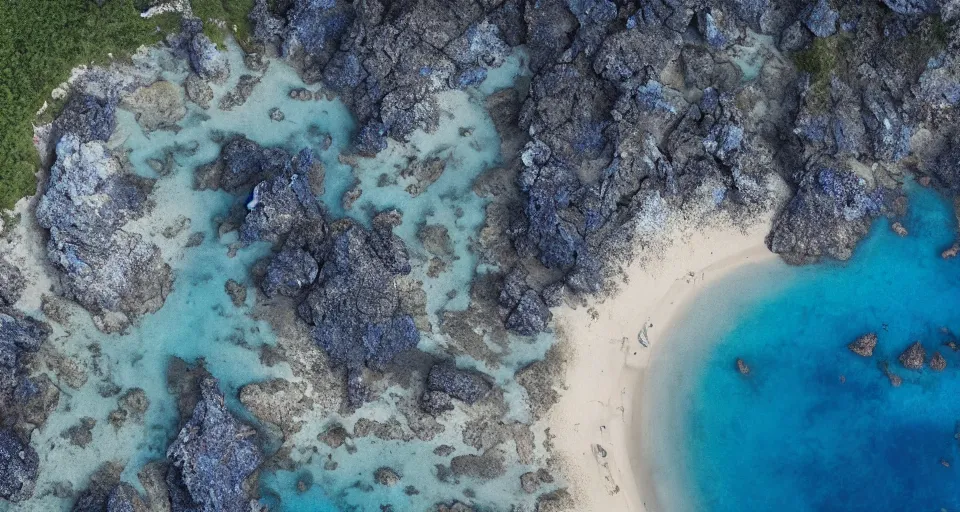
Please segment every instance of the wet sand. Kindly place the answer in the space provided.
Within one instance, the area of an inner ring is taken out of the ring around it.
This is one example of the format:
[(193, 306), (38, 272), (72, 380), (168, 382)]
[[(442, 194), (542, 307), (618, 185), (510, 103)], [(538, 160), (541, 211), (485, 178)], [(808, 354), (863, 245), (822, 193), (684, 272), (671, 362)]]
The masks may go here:
[[(580, 511), (665, 512), (659, 509), (646, 432), (656, 423), (656, 404), (645, 403), (644, 382), (648, 368), (668, 346), (670, 324), (682, 318), (691, 301), (704, 287), (743, 266), (776, 258), (765, 248), (764, 239), (769, 230), (770, 217), (766, 216), (746, 228), (723, 223), (691, 233), (689, 229), (678, 228), (656, 257), (635, 262), (627, 270), (627, 281), (615, 296), (575, 309), (564, 307), (557, 312), (557, 330), (566, 366), (561, 399), (546, 419), (561, 466)], [(649, 347), (642, 347), (637, 334), (645, 330)]]

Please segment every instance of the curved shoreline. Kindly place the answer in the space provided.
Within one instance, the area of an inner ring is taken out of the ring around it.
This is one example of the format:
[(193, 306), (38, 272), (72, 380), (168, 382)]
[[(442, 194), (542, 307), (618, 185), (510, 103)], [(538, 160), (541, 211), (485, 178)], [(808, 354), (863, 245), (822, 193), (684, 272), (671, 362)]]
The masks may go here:
[[(692, 233), (687, 229), (675, 229), (668, 244), (654, 260), (633, 262), (627, 269), (628, 282), (615, 296), (590, 302), (588, 306), (575, 309), (565, 306), (557, 312), (558, 337), (566, 362), (560, 400), (550, 411), (546, 423), (563, 472), (579, 510), (615, 510), (627, 512), (661, 512), (649, 456), (648, 436), (643, 435), (651, 425), (651, 416), (644, 406), (646, 369), (670, 346), (660, 342), (669, 339), (670, 325), (682, 318), (693, 299), (704, 288), (742, 266), (775, 259), (764, 244), (771, 218), (767, 214), (746, 228), (730, 225), (711, 227)], [(636, 339), (646, 325), (650, 347), (643, 348)]]

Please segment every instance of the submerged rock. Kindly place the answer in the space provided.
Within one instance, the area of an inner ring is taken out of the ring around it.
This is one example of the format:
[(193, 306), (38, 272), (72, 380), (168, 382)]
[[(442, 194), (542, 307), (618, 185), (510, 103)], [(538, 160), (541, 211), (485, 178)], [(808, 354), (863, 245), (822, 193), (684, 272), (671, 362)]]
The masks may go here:
[(121, 104), (124, 108), (133, 112), (139, 125), (148, 132), (160, 129), (168, 129), (175, 128), (177, 123), (184, 118), (187, 113), (180, 87), (168, 81), (162, 80), (145, 87), (140, 88), (123, 98)]
[(748, 375), (751, 371), (750, 367), (747, 364), (743, 359), (737, 358), (736, 363), (736, 367), (738, 371), (741, 375)]
[(494, 387), (483, 374), (473, 371), (457, 369), (453, 363), (438, 363), (431, 368), (427, 381), (427, 392), (440, 392), (471, 405), (485, 397)]
[(926, 352), (921, 342), (917, 341), (912, 344), (900, 355), (898, 359), (905, 368), (912, 370), (920, 370), (924, 367), (926, 359)]
[(401, 477), (396, 471), (388, 467), (381, 467), (375, 471), (374, 476), (375, 482), (382, 486), (393, 487), (400, 483)]
[[(182, 483), (182, 488), (187, 495), (180, 498), (193, 504), (204, 510), (245, 510), (251, 498), (246, 482), (255, 472), (263, 460), (260, 449), (251, 439), (256, 433), (241, 423), (227, 410), (216, 379), (206, 378), (200, 384), (200, 397), (191, 417), (168, 449), (167, 454), (172, 463), (171, 471), (175, 484)], [(176, 504), (179, 500), (173, 500), (175, 510), (179, 510)], [(168, 484), (172, 477), (168, 476)]]
[(858, 338), (847, 346), (852, 352), (863, 357), (871, 357), (876, 346), (878, 339), (876, 333), (868, 333)]

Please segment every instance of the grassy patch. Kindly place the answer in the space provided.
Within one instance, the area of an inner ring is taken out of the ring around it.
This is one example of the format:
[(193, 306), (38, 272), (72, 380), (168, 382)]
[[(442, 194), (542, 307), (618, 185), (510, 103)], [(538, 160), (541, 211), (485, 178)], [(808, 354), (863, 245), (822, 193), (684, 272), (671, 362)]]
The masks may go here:
[[(35, 174), (39, 161), (32, 145), (32, 124), (36, 119), (36, 113), (48, 98), (51, 90), (68, 78), (71, 68), (84, 63), (103, 63), (128, 55), (144, 44), (153, 44), (162, 40), (165, 35), (178, 29), (180, 24), (180, 14), (170, 13), (148, 19), (141, 18), (139, 13), (157, 0), (107, 0), (102, 7), (92, 0), (0, 0), (0, 209), (10, 209), (16, 201), (35, 192)], [(255, 0), (192, 0), (194, 13), (204, 21), (205, 29), (213, 40), (222, 45), (228, 33), (232, 33), (242, 45), (250, 40), (251, 26), (247, 16)], [(60, 105), (53, 102), (42, 120), (49, 121)]]
[(196, 16), (204, 22), (204, 32), (218, 45), (223, 47), (228, 33), (233, 35), (243, 47), (249, 43), (252, 31), (252, 26), (247, 16), (254, 6), (254, 0), (192, 0), (191, 5)]
[(18, 199), (34, 194), (38, 159), (32, 144), (32, 122), (51, 90), (69, 77), (70, 70), (78, 64), (93, 62), (102, 63), (108, 61), (111, 53), (116, 57), (128, 54), (143, 44), (152, 44), (162, 39), (163, 35), (179, 27), (179, 16), (171, 14), (147, 20), (140, 17), (133, 0), (111, 0), (101, 7), (89, 0), (5, 0), (0, 3), (0, 208), (10, 208)]
[(817, 111), (825, 110), (829, 106), (830, 94), (830, 81), (838, 65), (840, 46), (840, 36), (836, 35), (829, 37), (815, 39), (810, 48), (795, 54), (794, 59), (796, 65), (799, 70), (810, 74), (810, 90), (807, 97), (808, 105), (812, 110)]

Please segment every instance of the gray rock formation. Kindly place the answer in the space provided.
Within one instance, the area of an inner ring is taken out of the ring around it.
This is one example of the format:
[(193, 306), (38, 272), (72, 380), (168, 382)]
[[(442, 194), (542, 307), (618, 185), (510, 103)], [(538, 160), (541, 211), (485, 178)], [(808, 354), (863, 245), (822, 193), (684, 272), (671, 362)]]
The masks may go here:
[(171, 290), (172, 280), (170, 267), (163, 261), (157, 247), (144, 241), (140, 235), (122, 229), (126, 223), (142, 215), (148, 206), (148, 196), (153, 183), (126, 172), (100, 141), (83, 142), (75, 134), (65, 134), (57, 145), (57, 160), (50, 172), (50, 180), (37, 206), (36, 214), (39, 225), (49, 231), (48, 258), (62, 276), (61, 282), (63, 295), (79, 303), (97, 316), (98, 326), (105, 330), (121, 329), (139, 315), (158, 310)]
[(168, 449), (167, 456), (172, 463), (168, 480), (174, 510), (245, 510), (251, 498), (247, 481), (257, 470), (263, 460), (260, 449), (251, 438), (255, 435), (254, 431), (241, 423), (227, 410), (216, 379), (206, 378), (200, 382), (200, 397), (191, 417)]
[(926, 352), (921, 342), (917, 341), (912, 344), (900, 355), (898, 359), (905, 368), (912, 370), (921, 370), (924, 366), (926, 362)]
[(26, 500), (32, 496), (39, 470), (39, 458), (35, 450), (30, 446), (22, 441), (10, 431), (0, 428), (0, 498), (15, 502)]
[(877, 335), (874, 333), (868, 333), (858, 338), (849, 344), (848, 345), (848, 349), (858, 355), (865, 357), (871, 357), (877, 344)]

